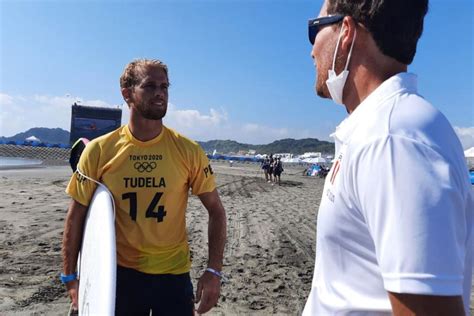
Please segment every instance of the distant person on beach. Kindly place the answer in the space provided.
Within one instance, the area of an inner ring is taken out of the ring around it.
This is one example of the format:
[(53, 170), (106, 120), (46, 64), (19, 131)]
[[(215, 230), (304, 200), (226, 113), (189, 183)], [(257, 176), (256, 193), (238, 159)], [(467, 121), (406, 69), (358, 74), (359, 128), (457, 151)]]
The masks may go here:
[(261, 167), (264, 172), (265, 179), (268, 183), (269, 178), (268, 177), (268, 170), (270, 166), (270, 160), (268, 156), (266, 156), (263, 161)]
[(209, 214), (208, 234), (209, 242), (209, 254), (208, 265), (197, 283), (196, 302), (200, 302), (196, 312), (205, 313), (217, 304), (220, 293), (224, 247), (226, 236), (226, 214), (217, 192), (213, 172), (206, 156), (198, 144), (163, 125), (162, 119), (167, 112), (169, 79), (167, 66), (159, 60), (140, 59), (133, 61), (127, 65), (120, 79), (121, 92), (130, 110), (130, 119), (128, 124), (89, 143), (81, 156), (76, 173), (72, 176), (66, 191), (72, 198), (66, 219), (63, 240), (63, 272), (61, 276), (76, 309), (78, 302), (78, 282), (75, 275), (77, 258), (82, 239), (84, 221), (96, 184), (80, 174), (105, 184), (113, 194), (116, 208), (117, 274), (116, 303), (116, 315), (149, 315), (151, 310), (154, 315), (194, 315), (194, 293), (189, 273), (191, 264), (185, 218), (189, 190), (199, 197)]
[(317, 219), (316, 261), (312, 286), (302, 315), (469, 315), (473, 242), (472, 231), (474, 204), (462, 147), (452, 127), (445, 117), (417, 92), (417, 75), (406, 72), (415, 55), (418, 40), (422, 34), (424, 17), (428, 9), (428, 0), (325, 0), (318, 17), (309, 21), (309, 40), (313, 46), (311, 54), (317, 71), (315, 90), (320, 97), (330, 98), (337, 104), (345, 107), (349, 115), (338, 127), (334, 134), (336, 150), (335, 161), (326, 179)]
[(274, 178), (274, 182), (277, 183), (279, 184), (277, 185), (281, 185), (281, 180), (280, 178), (283, 171), (283, 167), (280, 156), (275, 160), (274, 165), (274, 172), (273, 170)]
[(273, 173), (274, 161), (273, 154), (270, 154), (269, 161), (269, 165), (268, 170), (269, 180), (266, 181), (272, 183), (273, 183)]

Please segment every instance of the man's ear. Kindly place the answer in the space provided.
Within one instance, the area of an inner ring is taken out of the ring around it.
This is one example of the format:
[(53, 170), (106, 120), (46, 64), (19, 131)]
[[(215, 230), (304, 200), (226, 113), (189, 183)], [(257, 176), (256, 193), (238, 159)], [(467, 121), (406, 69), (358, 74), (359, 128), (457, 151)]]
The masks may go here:
[(343, 51), (348, 53), (351, 47), (352, 43), (354, 39), (354, 34), (356, 31), (357, 24), (355, 20), (351, 17), (350, 16), (346, 16), (343, 20), (342, 26), (343, 30), (344, 28), (340, 44)]
[(131, 89), (129, 88), (122, 88), (121, 91), (121, 93), (123, 97), (127, 104), (128, 103), (131, 101)]

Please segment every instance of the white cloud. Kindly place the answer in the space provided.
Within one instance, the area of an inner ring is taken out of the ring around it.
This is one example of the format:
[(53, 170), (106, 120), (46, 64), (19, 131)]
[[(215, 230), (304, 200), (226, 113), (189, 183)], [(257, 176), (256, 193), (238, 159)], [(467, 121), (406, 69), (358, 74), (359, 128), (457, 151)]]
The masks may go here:
[(454, 129), (460, 140), (464, 149), (468, 149), (469, 148), (474, 147), (474, 127), (459, 127), (455, 126)]
[(82, 103), (89, 105), (87, 106), (102, 107), (110, 107), (112, 106), (108, 103), (104, 101), (100, 100), (88, 100)]
[(12, 136), (18, 133), (23, 132), (33, 127), (42, 127), (55, 128), (59, 127), (66, 130), (70, 129), (71, 106), (73, 102), (78, 101), (81, 103), (93, 106), (110, 106), (107, 102), (99, 100), (84, 100), (80, 97), (60, 96), (39, 95), (27, 96), (17, 96), (0, 93), (0, 136)]
[(220, 138), (224, 135), (228, 135), (229, 125), (228, 116), (224, 109), (217, 110), (213, 108), (210, 108), (208, 113), (203, 113), (195, 109), (181, 109), (173, 104), (169, 104), (168, 111), (164, 121), (166, 125), (191, 138), (197, 140), (204, 140)]
[[(278, 139), (287, 138), (295, 138), (318, 137), (316, 133), (306, 130), (267, 126), (254, 122), (238, 122), (230, 118), (224, 108), (214, 107), (204, 111), (193, 108), (183, 108), (170, 103), (168, 108), (168, 112), (164, 120), (165, 124), (192, 139), (202, 141), (217, 139), (230, 139), (245, 143), (260, 144), (268, 143)], [(54, 128), (59, 127), (66, 130), (70, 129), (71, 106), (74, 101), (91, 106), (111, 107), (108, 102), (101, 100), (86, 100), (78, 96), (74, 97), (69, 95), (59, 96), (42, 95), (24, 96), (16, 96), (0, 93), (0, 136), (12, 136), (18, 133), (23, 132), (33, 127), (43, 127)], [(129, 119), (129, 111), (127, 105), (123, 105), (122, 123), (126, 124)]]
[(227, 121), (227, 114), (223, 111), (219, 111), (212, 108), (209, 110), (209, 114), (202, 114), (198, 111), (189, 109), (179, 110), (172, 106), (169, 110), (167, 114), (167, 121), (170, 122), (175, 123), (181, 127), (186, 128), (191, 128), (199, 126), (201, 127), (214, 127), (224, 123)]
[(2, 93), (0, 93), (0, 106), (7, 105), (11, 105), (13, 102), (13, 98), (10, 96), (6, 94)]
[(242, 130), (244, 133), (253, 134), (258, 134), (268, 136), (273, 136), (273, 139), (277, 139), (286, 138), (290, 137), (290, 131), (286, 128), (275, 128), (263, 126), (255, 123), (249, 123), (244, 125), (243, 124)]
[(181, 109), (171, 103), (164, 121), (166, 125), (191, 138), (196, 140), (203, 141), (218, 139), (229, 139), (244, 143), (263, 144), (284, 138), (299, 138), (310, 137), (308, 131), (296, 131), (284, 127), (280, 128), (276, 128), (254, 123), (242, 123), (231, 120), (224, 109), (217, 110), (213, 108), (209, 108), (209, 113), (203, 113), (197, 110)]

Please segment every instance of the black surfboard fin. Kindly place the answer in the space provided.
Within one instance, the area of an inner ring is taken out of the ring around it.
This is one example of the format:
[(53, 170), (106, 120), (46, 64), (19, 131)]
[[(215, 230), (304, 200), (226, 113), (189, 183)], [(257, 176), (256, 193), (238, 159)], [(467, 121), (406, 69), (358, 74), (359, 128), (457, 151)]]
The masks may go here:
[(82, 153), (86, 146), (89, 141), (88, 139), (84, 138), (79, 138), (74, 144), (71, 148), (71, 150), (69, 162), (71, 167), (74, 173), (76, 171), (79, 160)]

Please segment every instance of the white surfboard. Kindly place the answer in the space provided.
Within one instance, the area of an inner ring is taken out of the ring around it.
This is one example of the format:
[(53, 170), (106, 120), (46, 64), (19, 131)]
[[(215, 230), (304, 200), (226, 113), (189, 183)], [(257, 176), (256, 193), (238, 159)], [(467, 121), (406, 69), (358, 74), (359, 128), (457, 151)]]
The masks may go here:
[(112, 197), (106, 187), (102, 185), (98, 185), (90, 204), (85, 224), (82, 247), (81, 249), (79, 271), (79, 315), (114, 315), (115, 307), (116, 281), (116, 249), (114, 209)]

